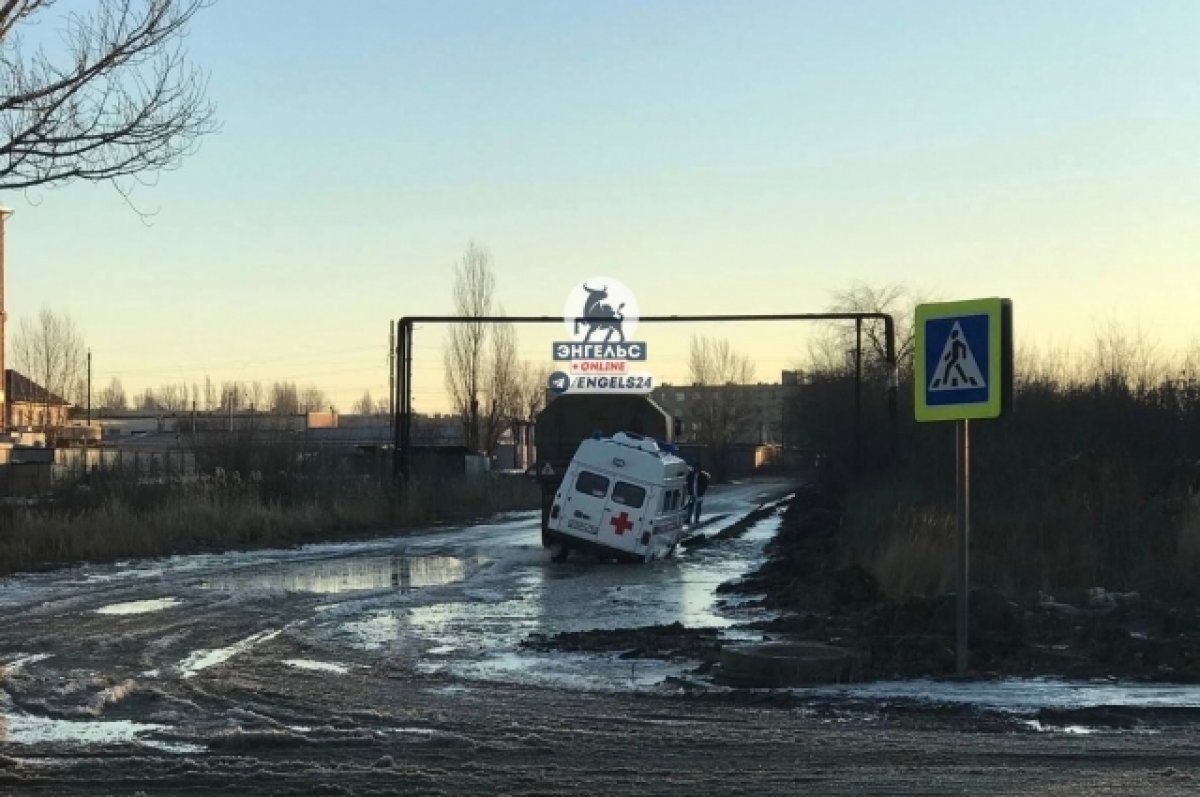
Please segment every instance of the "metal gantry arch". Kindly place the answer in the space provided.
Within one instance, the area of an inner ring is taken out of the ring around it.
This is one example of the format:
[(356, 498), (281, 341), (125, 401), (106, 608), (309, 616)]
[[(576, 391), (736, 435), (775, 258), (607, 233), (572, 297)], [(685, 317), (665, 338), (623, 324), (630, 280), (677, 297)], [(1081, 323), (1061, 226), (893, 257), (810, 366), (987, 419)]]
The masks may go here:
[[(409, 458), (411, 449), (413, 340), (416, 324), (563, 324), (563, 316), (483, 316), (431, 315), (401, 317), (395, 327), (393, 418), (394, 474), (405, 478), (409, 473)], [(883, 321), (885, 326), (886, 349), (885, 358), (891, 373), (888, 388), (888, 408), (891, 444), (895, 455), (898, 436), (897, 400), (898, 380), (894, 320), (891, 314), (878, 312), (846, 313), (746, 314), (654, 315), (637, 317), (638, 323), (697, 323), (796, 321), (854, 321), (856, 326), (855, 385), (855, 423), (856, 449), (861, 419), (862, 367), (862, 326), (864, 321)]]

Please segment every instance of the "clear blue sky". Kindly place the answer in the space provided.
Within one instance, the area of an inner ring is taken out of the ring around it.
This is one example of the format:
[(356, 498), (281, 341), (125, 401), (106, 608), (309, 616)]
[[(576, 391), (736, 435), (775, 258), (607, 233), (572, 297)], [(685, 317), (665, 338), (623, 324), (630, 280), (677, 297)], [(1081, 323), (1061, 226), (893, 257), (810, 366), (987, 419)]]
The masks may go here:
[[(77, 185), (0, 197), (17, 211), (8, 226), (8, 311), (13, 322), (45, 305), (71, 313), (94, 351), (98, 386), (118, 375), (129, 391), (185, 379), (290, 380), (322, 386), (344, 410), (366, 389), (384, 396), (387, 325), (391, 317), (450, 310), (450, 267), (473, 238), (495, 255), (499, 298), (510, 312), (557, 313), (574, 282), (593, 274), (612, 274), (636, 291), (644, 313), (818, 311), (851, 282), (907, 284), (923, 295), (945, 299), (1000, 295), (1014, 300), (1018, 340), (1085, 351), (1100, 324), (1139, 328), (1171, 353), (1199, 338), (1200, 161), (1200, 2), (1054, 2), (436, 2), (223, 0), (197, 18), (189, 44), (194, 60), (208, 70), (223, 129), (181, 167), (134, 197), (157, 215), (147, 227), (110, 187)], [(735, 341), (761, 358), (761, 378), (800, 356), (801, 332), (775, 330)], [(441, 383), (438, 332), (423, 337), (419, 407), (435, 408)], [(665, 378), (683, 376), (683, 338), (660, 343), (650, 365)]]

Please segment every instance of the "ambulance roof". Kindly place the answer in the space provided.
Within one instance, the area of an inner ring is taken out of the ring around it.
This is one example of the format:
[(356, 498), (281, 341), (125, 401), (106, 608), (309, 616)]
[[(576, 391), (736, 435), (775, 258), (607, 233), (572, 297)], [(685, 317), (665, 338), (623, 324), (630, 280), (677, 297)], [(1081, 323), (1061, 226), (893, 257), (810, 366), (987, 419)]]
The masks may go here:
[(670, 446), (639, 435), (619, 432), (608, 438), (594, 438), (583, 440), (573, 460), (577, 462), (610, 472), (625, 472), (632, 478), (655, 482), (662, 481), (669, 477), (680, 477), (687, 472), (687, 463), (671, 452)]

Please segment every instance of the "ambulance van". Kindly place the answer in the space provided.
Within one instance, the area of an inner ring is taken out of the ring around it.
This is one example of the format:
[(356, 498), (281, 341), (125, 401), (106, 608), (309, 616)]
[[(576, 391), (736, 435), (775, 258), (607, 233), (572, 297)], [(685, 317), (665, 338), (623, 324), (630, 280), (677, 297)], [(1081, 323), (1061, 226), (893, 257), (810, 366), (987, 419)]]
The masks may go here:
[(544, 537), (555, 561), (563, 561), (571, 550), (589, 551), (602, 557), (645, 562), (670, 555), (685, 533), (684, 525), (689, 509), (686, 482), (689, 465), (673, 453), (669, 445), (633, 433), (619, 432), (608, 438), (598, 437), (581, 442), (554, 497)]

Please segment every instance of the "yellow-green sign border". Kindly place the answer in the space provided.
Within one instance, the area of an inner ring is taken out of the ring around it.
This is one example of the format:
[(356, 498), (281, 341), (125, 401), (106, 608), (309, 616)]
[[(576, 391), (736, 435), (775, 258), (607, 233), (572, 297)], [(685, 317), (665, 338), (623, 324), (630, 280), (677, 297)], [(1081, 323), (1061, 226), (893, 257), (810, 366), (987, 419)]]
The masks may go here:
[[(916, 420), (922, 422), (998, 418), (1004, 412), (1003, 399), (1005, 382), (1011, 379), (1011, 374), (1004, 372), (1004, 307), (1008, 300), (999, 297), (948, 302), (919, 304), (915, 309), (914, 368), (914, 410)], [(927, 321), (951, 317), (988, 315), (988, 371), (987, 400), (956, 405), (930, 405), (926, 404), (928, 380), (925, 358), (926, 340), (925, 326)]]

